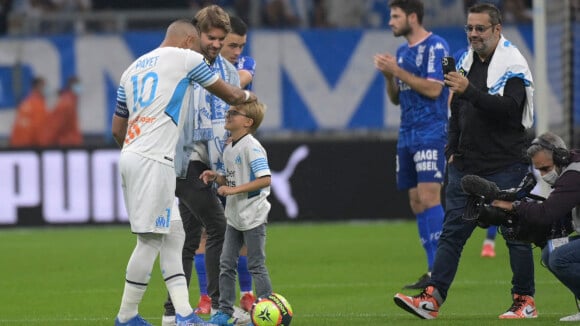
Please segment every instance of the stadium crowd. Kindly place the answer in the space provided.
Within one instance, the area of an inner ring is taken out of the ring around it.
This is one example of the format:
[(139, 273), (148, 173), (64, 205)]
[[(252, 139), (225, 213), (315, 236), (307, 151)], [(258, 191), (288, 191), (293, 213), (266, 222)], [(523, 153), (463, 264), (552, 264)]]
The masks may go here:
[[(286, 28), (387, 28), (390, 11), (385, 0), (362, 0), (358, 1), (344, 0), (164, 0), (152, 0), (144, 1), (130, 0), (124, 1), (102, 0), (0, 0), (0, 35), (22, 33), (23, 21), (32, 21), (32, 26), (24, 30), (25, 33), (40, 34), (99, 32), (110, 32), (113, 27), (105, 22), (98, 23), (92, 22), (86, 23), (82, 20), (54, 22), (42, 20), (48, 14), (63, 14), (78, 20), (79, 13), (88, 14), (124, 10), (149, 10), (172, 9), (177, 10), (188, 9), (195, 12), (208, 5), (217, 4), (229, 13), (241, 18), (252, 28), (256, 27), (277, 29)], [(463, 10), (473, 4), (474, 0), (437, 0), (426, 4), (427, 24), (431, 26), (457, 23), (461, 23)], [(531, 21), (531, 0), (487, 0), (506, 12), (506, 22), (523, 23)]]

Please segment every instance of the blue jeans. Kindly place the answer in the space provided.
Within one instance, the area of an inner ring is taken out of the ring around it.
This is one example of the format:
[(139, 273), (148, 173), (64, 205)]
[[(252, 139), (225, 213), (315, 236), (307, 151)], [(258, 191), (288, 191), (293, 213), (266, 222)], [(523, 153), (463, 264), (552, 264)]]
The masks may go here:
[(543, 249), (542, 256), (542, 260), (551, 272), (574, 294), (575, 298), (580, 299), (580, 245), (579, 236), (569, 238), (570, 242), (557, 248), (550, 254), (548, 246)]
[[(461, 187), (461, 178), (465, 175), (455, 168), (453, 164), (448, 165), (448, 183), (445, 189), (446, 193), (446, 210), (442, 233), (440, 237), (431, 278), (431, 284), (437, 288), (443, 300), (447, 297), (447, 293), (456, 274), (461, 254), (467, 240), (477, 226), (476, 221), (465, 221), (462, 216), (466, 205), (467, 197)], [(527, 295), (533, 296), (535, 291), (534, 284), (534, 268), (532, 248), (530, 244), (514, 241), (505, 241), (508, 247), (512, 274), (512, 294)], [(496, 183), (500, 189), (504, 190), (517, 187), (528, 171), (528, 165), (517, 163), (506, 168), (501, 171), (491, 175), (483, 176), (488, 180)]]
[(266, 297), (272, 293), (272, 286), (268, 271), (265, 264), (266, 258), (266, 225), (265, 223), (246, 231), (240, 231), (227, 224), (222, 252), (220, 258), (220, 276), (219, 280), (220, 292), (219, 309), (227, 314), (232, 315), (234, 302), (236, 298), (236, 280), (238, 259), (240, 250), (245, 243), (247, 247), (247, 257), (248, 269), (253, 279), (255, 286), (257, 297)]

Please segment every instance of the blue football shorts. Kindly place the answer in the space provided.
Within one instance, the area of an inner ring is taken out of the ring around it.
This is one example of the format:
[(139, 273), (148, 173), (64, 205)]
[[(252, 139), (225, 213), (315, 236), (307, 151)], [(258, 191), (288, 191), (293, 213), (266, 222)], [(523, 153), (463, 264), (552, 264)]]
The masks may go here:
[(415, 188), (418, 183), (434, 182), (439, 183), (443, 183), (444, 179), (446, 159), (444, 150), (445, 144), (430, 144), (426, 143), (415, 146), (397, 147), (396, 167), (397, 187), (400, 190)]

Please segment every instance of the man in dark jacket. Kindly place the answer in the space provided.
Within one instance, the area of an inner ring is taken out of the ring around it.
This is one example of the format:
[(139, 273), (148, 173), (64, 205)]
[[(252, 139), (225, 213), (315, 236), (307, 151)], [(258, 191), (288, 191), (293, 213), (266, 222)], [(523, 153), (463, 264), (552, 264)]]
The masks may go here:
[[(468, 199), (460, 185), (461, 178), (467, 174), (477, 175), (495, 183), (501, 189), (515, 188), (528, 172), (529, 166), (526, 161), (525, 149), (529, 146), (525, 130), (533, 125), (533, 82), (527, 63), (521, 53), (502, 35), (501, 14), (495, 6), (487, 3), (473, 5), (469, 10), (465, 28), (470, 46), (457, 62), (457, 72), (451, 72), (445, 75), (445, 83), (452, 92), (451, 112), (446, 153), (448, 164), (448, 182), (446, 188), (445, 218), (437, 249), (430, 282), (421, 294), (414, 296), (397, 293), (394, 298), (395, 303), (403, 309), (423, 319), (432, 319), (436, 318), (458, 269), (459, 261), (463, 247), (477, 225), (474, 221), (465, 221), (462, 217)], [(500, 315), (500, 319), (536, 318), (537, 314), (534, 299), (534, 269), (532, 249), (529, 243), (507, 240), (512, 272), (512, 290), (513, 304), (506, 312)]]

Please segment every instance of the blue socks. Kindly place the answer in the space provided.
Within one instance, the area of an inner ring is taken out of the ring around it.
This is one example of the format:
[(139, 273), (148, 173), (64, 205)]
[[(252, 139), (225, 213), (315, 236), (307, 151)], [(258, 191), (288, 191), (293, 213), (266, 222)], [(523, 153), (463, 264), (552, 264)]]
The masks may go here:
[(428, 270), (431, 271), (432, 269), (436, 251), (439, 238), (441, 234), (444, 217), (444, 211), (441, 205), (438, 205), (427, 209), (421, 213), (417, 214), (417, 221), (421, 242), (426, 252), (428, 265)]
[(487, 228), (487, 232), (486, 239), (491, 240), (495, 240), (497, 232), (497, 226), (492, 225)]
[[(241, 292), (252, 292), (252, 279), (251, 275), (248, 270), (247, 261), (247, 256), (240, 256), (238, 263), (238, 275), (240, 287)], [(205, 265), (205, 254), (196, 254), (194, 260), (198, 281), (200, 291), (200, 295), (207, 295), (207, 279)]]
[(207, 295), (207, 279), (205, 265), (205, 254), (196, 254), (194, 260), (196, 272), (197, 274), (199, 287), (200, 291), (200, 295)]
[(247, 292), (252, 292), (252, 277), (248, 270), (247, 261), (247, 256), (240, 256), (239, 259), (237, 272), (238, 270), (238, 276), (239, 280), (240, 290), (242, 293)]

